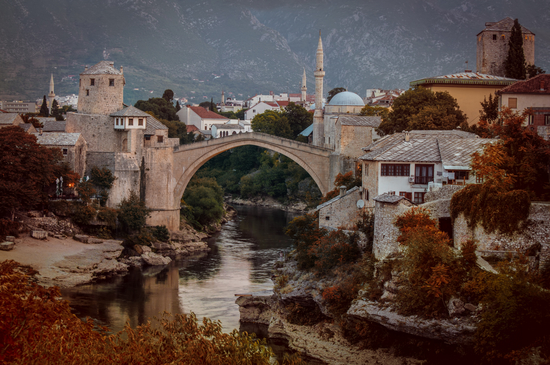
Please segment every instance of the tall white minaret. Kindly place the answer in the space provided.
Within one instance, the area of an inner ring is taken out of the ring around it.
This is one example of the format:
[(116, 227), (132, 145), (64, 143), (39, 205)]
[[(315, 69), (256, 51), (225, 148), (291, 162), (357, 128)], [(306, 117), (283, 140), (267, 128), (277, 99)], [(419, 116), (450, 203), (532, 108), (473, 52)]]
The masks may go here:
[(225, 97), (224, 90), (222, 90), (221, 99), (221, 105), (225, 105)]
[(55, 98), (54, 87), (53, 72), (51, 75), (50, 86), (50, 90), (48, 95), (48, 99), (49, 105), (48, 104), (49, 112), (51, 115), (53, 102)]
[(302, 77), (301, 96), (301, 100), (303, 104), (304, 105), (305, 105), (307, 97), (307, 93), (306, 78), (306, 72), (304, 67), (303, 77)]
[(323, 101), (323, 79), (325, 74), (323, 64), (323, 49), (321, 35), (321, 31), (319, 31), (319, 40), (316, 55), (316, 68), (314, 73), (315, 79), (315, 109), (313, 121), (313, 145), (322, 146), (324, 142), (324, 133), (323, 110), (322, 99)]

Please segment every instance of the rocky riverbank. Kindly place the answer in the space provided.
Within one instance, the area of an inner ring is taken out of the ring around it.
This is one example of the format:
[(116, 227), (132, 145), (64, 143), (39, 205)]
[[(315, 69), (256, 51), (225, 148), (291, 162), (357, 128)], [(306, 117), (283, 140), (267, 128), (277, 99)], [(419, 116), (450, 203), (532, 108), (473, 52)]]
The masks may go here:
[(287, 211), (297, 212), (301, 212), (306, 213), (312, 209), (308, 206), (306, 202), (300, 201), (293, 202), (287, 205), (282, 203), (277, 200), (270, 197), (257, 197), (249, 199), (238, 198), (234, 198), (230, 196), (226, 196), (224, 199), (225, 203), (230, 204), (238, 205), (255, 206), (261, 206), (279, 209)]

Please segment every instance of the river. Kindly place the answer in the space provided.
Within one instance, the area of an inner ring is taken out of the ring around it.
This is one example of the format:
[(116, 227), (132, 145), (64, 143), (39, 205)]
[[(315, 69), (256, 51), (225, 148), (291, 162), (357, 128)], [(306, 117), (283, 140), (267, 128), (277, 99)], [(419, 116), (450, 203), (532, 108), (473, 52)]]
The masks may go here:
[(283, 234), (283, 229), (287, 223), (298, 214), (270, 208), (249, 206), (236, 206), (237, 214), (235, 219), (225, 224), (220, 232), (209, 240), (210, 252), (175, 261), (166, 267), (155, 267), (131, 270), (127, 275), (83, 286), (62, 290), (63, 297), (69, 301), (76, 315), (80, 317), (92, 317), (115, 332), (122, 330), (127, 320), (132, 327), (146, 322), (149, 318), (160, 315), (165, 311), (173, 314), (194, 312), (200, 320), (205, 317), (221, 321), (224, 332), (230, 332), (235, 328), (239, 328), (239, 311), (235, 301), (235, 294), (272, 292), (273, 284), (270, 278), (272, 266), (282, 251), (290, 246), (291, 240)]

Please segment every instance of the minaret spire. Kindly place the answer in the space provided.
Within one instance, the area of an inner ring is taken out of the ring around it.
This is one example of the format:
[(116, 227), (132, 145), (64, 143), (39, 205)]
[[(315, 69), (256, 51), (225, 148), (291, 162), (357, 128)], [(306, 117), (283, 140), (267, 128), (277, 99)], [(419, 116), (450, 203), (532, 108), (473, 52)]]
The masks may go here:
[(323, 97), (323, 81), (325, 73), (323, 63), (323, 48), (321, 36), (321, 29), (319, 32), (319, 40), (316, 55), (316, 68), (314, 73), (315, 79), (315, 108), (313, 124), (313, 144), (317, 146), (321, 146), (325, 143), (324, 138), (324, 126), (323, 107), (322, 103)]
[(307, 100), (307, 93), (306, 78), (306, 74), (305, 67), (304, 67), (302, 79), (301, 92), (301, 100), (304, 106)]
[(52, 109), (53, 102), (55, 98), (54, 87), (53, 73), (51, 74), (50, 85), (50, 90), (48, 96), (49, 108), (49, 112), (51, 115)]

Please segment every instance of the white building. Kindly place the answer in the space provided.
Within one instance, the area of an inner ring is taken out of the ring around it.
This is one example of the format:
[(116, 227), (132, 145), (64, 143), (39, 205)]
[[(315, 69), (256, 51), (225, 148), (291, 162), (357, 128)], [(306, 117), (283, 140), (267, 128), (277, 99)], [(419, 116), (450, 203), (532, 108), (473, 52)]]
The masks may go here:
[(204, 131), (211, 130), (212, 125), (217, 124), (224, 124), (230, 119), (228, 118), (208, 110), (202, 107), (198, 106), (184, 106), (177, 114), (181, 122), (185, 123), (187, 126), (192, 125), (196, 126), (199, 130)]

